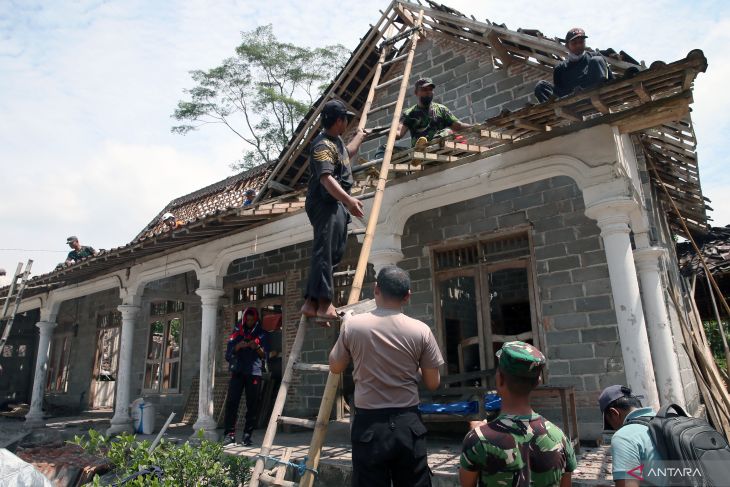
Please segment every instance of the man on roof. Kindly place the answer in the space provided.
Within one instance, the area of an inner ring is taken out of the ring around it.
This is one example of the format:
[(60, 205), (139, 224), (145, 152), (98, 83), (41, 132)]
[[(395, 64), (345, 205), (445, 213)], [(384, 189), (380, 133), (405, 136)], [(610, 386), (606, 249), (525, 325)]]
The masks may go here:
[(180, 220), (177, 220), (175, 216), (171, 212), (166, 212), (161, 219), (167, 230), (174, 230), (179, 228), (183, 226), (184, 222)]
[(250, 206), (253, 202), (256, 195), (256, 191), (254, 189), (250, 188), (245, 191), (245, 196), (244, 201), (242, 206), (247, 207), (245, 206)]
[(313, 243), (310, 270), (305, 293), (305, 302), (301, 310), (305, 316), (332, 319), (337, 318), (336, 311), (332, 303), (334, 294), (332, 270), (343, 257), (347, 239), (347, 226), (350, 220), (350, 214), (359, 218), (363, 216), (363, 203), (349, 195), (354, 182), (349, 159), (355, 156), (366, 135), (366, 131), (360, 130), (346, 146), (341, 136), (354, 117), (339, 100), (331, 100), (324, 104), (321, 117), (323, 131), (312, 141), (309, 159), (310, 176), (305, 205), (305, 209), (313, 229)]
[[(420, 149), (424, 149), (432, 138), (444, 137), (471, 127), (472, 125), (461, 121), (444, 105), (433, 101), (435, 85), (431, 78), (420, 78), (415, 82), (414, 93), (418, 99), (418, 103), (404, 110), (401, 115), (396, 137), (400, 139), (409, 131), (411, 139), (411, 146)], [(386, 148), (382, 145), (376, 154), (376, 159), (382, 157)], [(413, 164), (418, 166), (418, 161), (414, 160)]]
[(68, 265), (72, 265), (77, 263), (86, 258), (97, 255), (98, 252), (90, 246), (82, 246), (76, 236), (71, 236), (67, 238), (67, 244), (73, 249), (68, 254), (65, 264)]
[(568, 96), (579, 90), (588, 90), (603, 82), (614, 79), (614, 76), (604, 57), (599, 53), (591, 53), (586, 51), (585, 40), (587, 36), (582, 28), (575, 27), (568, 31), (565, 38), (566, 46), (568, 50), (568, 57), (554, 68), (552, 84), (544, 80), (539, 81), (535, 87), (534, 94), (540, 103), (546, 102), (553, 96), (558, 98)]

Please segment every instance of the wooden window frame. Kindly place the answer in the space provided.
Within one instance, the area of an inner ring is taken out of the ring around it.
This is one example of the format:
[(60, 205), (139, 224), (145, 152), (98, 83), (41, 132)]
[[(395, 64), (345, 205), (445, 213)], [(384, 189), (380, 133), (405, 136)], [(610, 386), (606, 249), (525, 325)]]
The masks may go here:
[[(73, 341), (73, 332), (67, 331), (68, 332), (57, 333), (52, 336), (48, 364), (48, 370), (45, 387), (45, 392), (49, 394), (66, 394), (68, 391), (68, 379), (70, 371), (70, 363)], [(60, 341), (62, 349), (58, 350)], [(64, 376), (59, 378), (59, 374)], [(60, 386), (58, 385), (60, 379)]]
[[(183, 338), (185, 326), (184, 314), (187, 307), (184, 306), (182, 311), (167, 312), (163, 315), (153, 315), (151, 312), (151, 307), (156, 304), (171, 301), (177, 301), (186, 302), (179, 300), (153, 300), (148, 303), (148, 315), (146, 331), (146, 351), (144, 363), (144, 369), (142, 381), (142, 392), (148, 394), (176, 394), (180, 393), (181, 387), (182, 365), (182, 357), (184, 352), (183, 343)], [(180, 338), (180, 351), (177, 358), (171, 360), (166, 358), (164, 352), (167, 347), (170, 323), (174, 319), (179, 319), (181, 323)], [(163, 321), (163, 341), (161, 345), (161, 355), (158, 361), (149, 358), (150, 348), (150, 341), (151, 325), (157, 321)], [(163, 388), (163, 376), (166, 364), (178, 363), (177, 374), (177, 387), (173, 388)], [(155, 363), (159, 363), (157, 375), (158, 385), (156, 388), (146, 388), (146, 383), (148, 366)]]
[[(436, 339), (446, 358), (446, 332), (440, 302), (440, 284), (448, 279), (465, 276), (474, 277), (475, 281), (477, 323), (480, 346), (479, 360), (482, 370), (488, 370), (496, 367), (495, 356), (491, 352), (495, 343), (521, 339), (531, 339), (537, 348), (542, 348), (545, 342), (539, 303), (539, 291), (537, 284), (532, 225), (521, 225), (508, 229), (483, 233), (467, 237), (458, 237), (441, 243), (428, 246), (433, 286), (434, 317), (436, 326)], [(488, 274), (502, 269), (524, 268), (527, 273), (528, 294), (530, 303), (531, 331), (517, 335), (495, 335), (491, 333), (491, 313), (483, 310), (490, 310)], [(527, 249), (524, 256), (493, 262), (486, 262), (483, 253), (483, 243), (492, 240), (500, 240), (524, 234), (527, 238)], [(477, 263), (458, 268), (440, 270), (436, 269), (437, 253), (460, 248), (475, 245), (479, 254)], [(448, 375), (448, 368), (443, 366), (444, 375)], [(532, 336), (525, 336), (528, 332)]]

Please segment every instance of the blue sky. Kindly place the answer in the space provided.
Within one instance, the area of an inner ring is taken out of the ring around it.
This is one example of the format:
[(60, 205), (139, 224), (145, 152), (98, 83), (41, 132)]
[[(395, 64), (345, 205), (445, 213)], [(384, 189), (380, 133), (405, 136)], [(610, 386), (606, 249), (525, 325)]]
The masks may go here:
[[(49, 271), (64, 258), (66, 236), (74, 234), (97, 249), (125, 245), (169, 200), (230, 175), (229, 163), (241, 155), (239, 139), (218, 126), (182, 136), (170, 133), (171, 114), (184, 89), (191, 86), (188, 70), (211, 67), (232, 54), (242, 32), (271, 22), (278, 38), (315, 47), (339, 42), (352, 49), (388, 2), (362, 0), (339, 10), (343, 2), (270, 0), (266, 2), (240, 1), (116, 1), (36, 2), (0, 0), (0, 162), (2, 194), (0, 216), (4, 239), (0, 247), (0, 266), (13, 271), (18, 261), (34, 258), (36, 273)], [(458, 1), (446, 2), (465, 13), (516, 27), (537, 28), (547, 35), (560, 37), (573, 25), (585, 27), (592, 47), (623, 49), (637, 59), (672, 61), (685, 56), (693, 47), (703, 49), (709, 61), (708, 73), (700, 75), (695, 86), (694, 118), (699, 144), (701, 176), (705, 193), (713, 202), (715, 225), (730, 224), (730, 176), (724, 168), (730, 104), (727, 81), (730, 77), (730, 2), (634, 2), (629, 10), (615, 7), (615, 2), (566, 1), (557, 9), (546, 8), (544, 2)]]

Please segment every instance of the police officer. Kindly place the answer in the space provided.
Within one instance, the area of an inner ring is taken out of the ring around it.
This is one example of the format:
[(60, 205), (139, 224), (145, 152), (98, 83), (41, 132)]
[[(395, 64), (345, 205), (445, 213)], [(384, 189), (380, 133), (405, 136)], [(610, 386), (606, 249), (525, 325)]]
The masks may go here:
[(534, 92), (536, 97), (540, 103), (547, 101), (551, 96), (562, 97), (572, 95), (577, 88), (589, 89), (605, 81), (615, 79), (606, 61), (600, 53), (590, 53), (585, 50), (585, 40), (587, 36), (582, 28), (575, 27), (566, 34), (565, 42), (568, 49), (568, 57), (554, 68), (553, 75), (553, 85), (544, 79), (537, 83)]
[(301, 311), (305, 316), (332, 319), (337, 318), (335, 309), (332, 303), (334, 293), (332, 273), (333, 269), (340, 261), (344, 254), (347, 237), (347, 225), (350, 219), (349, 214), (359, 217), (363, 217), (363, 204), (349, 194), (354, 183), (349, 158), (355, 156), (366, 135), (364, 130), (359, 131), (346, 146), (341, 136), (346, 130), (355, 114), (347, 110), (343, 103), (338, 100), (330, 100), (324, 106), (321, 114), (323, 131), (312, 141), (309, 161), (310, 177), (305, 205), (305, 209), (313, 229), (314, 235), (310, 271), (305, 293), (305, 303)]
[(572, 471), (576, 469), (577, 463), (571, 443), (559, 428), (532, 410), (530, 403), (530, 394), (537, 386), (545, 361), (543, 354), (532, 345), (518, 341), (505, 343), (497, 353), (498, 365), (496, 376), (496, 388), (502, 400), (501, 414), (490, 423), (484, 422), (469, 432), (464, 439), (460, 461), (460, 481), (462, 487), (474, 487), (481, 481), (479, 485), (506, 485), (524, 487), (540, 487), (570, 485)]

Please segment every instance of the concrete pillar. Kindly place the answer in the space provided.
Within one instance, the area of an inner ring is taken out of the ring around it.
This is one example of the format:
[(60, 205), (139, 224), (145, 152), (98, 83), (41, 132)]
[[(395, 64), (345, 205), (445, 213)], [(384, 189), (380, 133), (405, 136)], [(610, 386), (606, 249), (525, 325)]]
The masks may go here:
[(635, 394), (643, 396), (643, 404), (657, 408), (659, 403), (653, 364), (645, 323), (637, 275), (632, 253), (629, 224), (631, 212), (635, 210), (637, 204), (629, 198), (616, 197), (604, 199), (592, 205), (588, 205), (585, 212), (588, 217), (596, 220), (604, 243), (618, 325), (620, 343), (627, 382)]
[(115, 404), (114, 413), (110, 427), (107, 431), (107, 435), (133, 431), (133, 427), (129, 412), (129, 407), (131, 400), (131, 385), (134, 330), (140, 310), (140, 306), (129, 304), (123, 304), (117, 307), (122, 315), (122, 324), (118, 371), (116, 383)]
[(396, 234), (385, 231), (376, 234), (374, 239), (373, 244), (368, 261), (373, 264), (376, 275), (383, 268), (390, 265), (394, 265), (403, 260), (404, 256), (401, 250), (401, 236)]
[(208, 439), (217, 439), (217, 423), (213, 415), (213, 396), (215, 373), (216, 330), (218, 305), (220, 298), (225, 292), (219, 287), (205, 287), (195, 291), (201, 297), (202, 305), (200, 367), (198, 418), (193, 427), (196, 433), (201, 429), (204, 430), (204, 437)]
[(660, 277), (660, 268), (659, 263), (665, 252), (663, 248), (655, 247), (646, 247), (634, 250), (634, 257), (639, 277), (643, 299), (648, 335), (654, 366), (655, 375), (661, 406), (672, 402), (685, 408), (686, 404), (679, 370), (677, 354), (674, 345), (673, 338)]
[(51, 339), (53, 331), (57, 324), (53, 315), (52, 319), (44, 321), (40, 321), (35, 325), (40, 329), (33, 385), (32, 390), (32, 396), (30, 408), (28, 413), (25, 417), (26, 422), (30, 427), (37, 428), (45, 426), (42, 409), (44, 396), (50, 350)]

